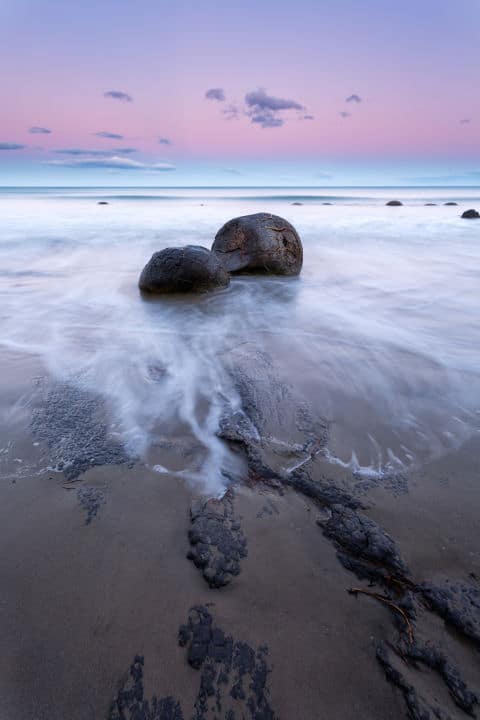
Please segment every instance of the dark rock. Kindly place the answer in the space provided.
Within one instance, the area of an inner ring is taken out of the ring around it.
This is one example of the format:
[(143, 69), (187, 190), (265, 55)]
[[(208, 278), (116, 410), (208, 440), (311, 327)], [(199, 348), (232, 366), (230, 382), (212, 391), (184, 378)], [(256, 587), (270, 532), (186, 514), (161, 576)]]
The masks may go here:
[(356, 512), (348, 507), (334, 504), (331, 508), (331, 517), (326, 521), (321, 520), (317, 521), (322, 528), (325, 536), (333, 540), (341, 550), (356, 559), (363, 560), (387, 570), (391, 573), (402, 577), (406, 575), (407, 569), (397, 551), (393, 540), (387, 533), (369, 518)]
[(123, 686), (119, 691), (110, 709), (108, 720), (185, 720), (179, 703), (170, 696), (159, 699), (155, 696), (149, 701), (144, 698), (144, 656), (136, 655), (130, 668), (128, 676)]
[(386, 206), (394, 207), (395, 206), (401, 206), (404, 204), (400, 201), (396, 200), (393, 200), (386, 203)]
[(154, 254), (141, 273), (139, 281), (139, 287), (143, 292), (160, 294), (171, 293), (204, 292), (214, 289), (229, 286), (229, 275), (217, 256), (206, 248), (199, 246), (186, 246), (179, 248), (167, 248)]
[(204, 606), (197, 606), (191, 609), (187, 623), (181, 626), (179, 633), (179, 645), (187, 648), (187, 658), (190, 665), (196, 670), (201, 671), (200, 686), (195, 703), (195, 720), (206, 720), (209, 716), (209, 698), (215, 698), (216, 717), (223, 717), (227, 720), (232, 720), (236, 717), (234, 708), (241, 713), (239, 717), (249, 717), (256, 720), (277, 720), (269, 701), (268, 676), (270, 672), (266, 660), (268, 649), (262, 646), (256, 650), (244, 642), (236, 641), (214, 625), (212, 616)]
[(218, 255), (227, 270), (231, 272), (246, 271), (261, 271), (274, 274), (285, 275), (296, 275), (300, 272), (303, 261), (303, 251), (301, 241), (294, 227), (288, 222), (280, 217), (266, 213), (258, 213), (233, 219), (226, 223), (217, 233), (211, 250)]
[(434, 203), (425, 203), (425, 206), (435, 206), (438, 204)]
[(453, 202), (452, 201), (444, 203), (445, 206), (458, 206), (458, 203), (457, 202)]
[(292, 206), (301, 206), (304, 204), (301, 202), (291, 202)]
[(326, 206), (330, 206), (333, 204), (329, 202), (323, 202), (322, 205)]
[(221, 500), (211, 499), (207, 501), (201, 501), (191, 508), (191, 527), (188, 534), (191, 547), (187, 557), (194, 562), (195, 566), (202, 570), (203, 576), (211, 588), (218, 588), (228, 584), (232, 578), (240, 573), (240, 561), (247, 556), (247, 544), (240, 527), (234, 516), (233, 497), (229, 491)]
[(480, 647), (480, 589), (460, 582), (454, 583), (448, 581), (441, 587), (426, 583), (420, 586), (419, 589), (430, 608), (443, 618), (445, 622), (454, 627)]
[(439, 707), (433, 707), (422, 698), (418, 694), (414, 686), (407, 682), (404, 676), (393, 664), (389, 653), (384, 643), (382, 643), (377, 647), (376, 656), (378, 661), (383, 668), (387, 679), (390, 682), (402, 692), (407, 708), (410, 720), (442, 720), (450, 720), (450, 717), (442, 712)]
[(474, 692), (469, 690), (466, 684), (461, 677), (457, 668), (451, 664), (444, 654), (431, 644), (420, 646), (416, 643), (401, 641), (397, 647), (400, 657), (406, 658), (414, 663), (421, 663), (438, 673), (448, 689), (455, 704), (468, 714), (474, 717), (474, 711), (475, 707), (478, 703), (478, 699)]
[(361, 503), (342, 490), (337, 487), (331, 482), (324, 478), (320, 480), (313, 480), (310, 475), (305, 469), (302, 468), (291, 472), (287, 478), (286, 482), (298, 492), (322, 505), (327, 506), (339, 505), (354, 509), (362, 507)]
[(85, 525), (89, 525), (96, 516), (102, 504), (105, 504), (105, 496), (103, 492), (97, 488), (92, 486), (82, 486), (77, 491), (77, 498), (86, 515)]
[(98, 201), (98, 203), (96, 204), (101, 205), (106, 205), (110, 204), (106, 201)]
[(34, 410), (32, 418), (32, 430), (36, 437), (45, 442), (49, 450), (49, 463), (58, 471), (63, 471), (66, 479), (73, 480), (91, 467), (109, 464), (121, 464), (130, 460), (123, 446), (110, 435), (107, 424), (105, 404), (102, 398), (68, 383), (58, 383), (47, 395), (40, 405)]
[(464, 219), (478, 219), (480, 218), (480, 214), (477, 210), (473, 209), (471, 209), (464, 212), (461, 217)]

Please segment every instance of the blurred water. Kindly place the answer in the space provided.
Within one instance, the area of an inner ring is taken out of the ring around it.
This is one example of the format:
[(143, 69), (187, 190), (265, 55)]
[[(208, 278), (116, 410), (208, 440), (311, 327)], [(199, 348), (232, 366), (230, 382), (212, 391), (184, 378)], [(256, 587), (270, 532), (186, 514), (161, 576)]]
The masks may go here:
[[(251, 189), (48, 188), (0, 191), (0, 343), (6, 348), (39, 355), (54, 376), (79, 382), (108, 396), (112, 404), (116, 429), (133, 452), (155, 462), (152, 450), (159, 436), (189, 432), (204, 449), (201, 465), (182, 469), (192, 477), (208, 478), (212, 489), (222, 484), (221, 468), (226, 461), (226, 450), (215, 434), (224, 399), (238, 400), (222, 359), (227, 350), (246, 342), (273, 355), (279, 374), (331, 421), (336, 443), (331, 449), (331, 460), (376, 472), (389, 463), (409, 464), (441, 453), (470, 437), (480, 427), (480, 300), (480, 222), (460, 220), (462, 210), (480, 206), (480, 189)], [(238, 277), (226, 291), (180, 300), (144, 301), (137, 291), (138, 273), (153, 252), (169, 245), (200, 244), (209, 247), (218, 228), (231, 217), (261, 210), (284, 216), (297, 227), (304, 244), (304, 270), (299, 278)], [(388, 199), (403, 199), (404, 207), (385, 208)], [(446, 200), (457, 200), (459, 207), (444, 207)], [(97, 199), (109, 199), (109, 206), (97, 206)], [(437, 207), (424, 207), (425, 202), (438, 202)]]

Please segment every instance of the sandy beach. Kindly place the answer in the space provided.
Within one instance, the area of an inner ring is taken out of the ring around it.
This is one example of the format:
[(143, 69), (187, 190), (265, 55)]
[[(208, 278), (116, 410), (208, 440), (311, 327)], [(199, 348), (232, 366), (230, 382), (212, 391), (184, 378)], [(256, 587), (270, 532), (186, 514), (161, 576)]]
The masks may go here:
[[(380, 319), (408, 300), (422, 313), (420, 269), (407, 295), (399, 280), (388, 279), (389, 292), (379, 286), (384, 258), (380, 252), (378, 277), (338, 266), (348, 249), (340, 243), (318, 248), (310, 234), (316, 208), (294, 209), (307, 238), (304, 282), (240, 281), (232, 290), (192, 303), (156, 304), (139, 299), (126, 265), (146, 250), (121, 245), (114, 274), (101, 265), (94, 281), (109, 288), (97, 301), (89, 286), (92, 255), (87, 242), (64, 249), (48, 283), (43, 279), (46, 256), (37, 256), (28, 275), (15, 274), (8, 290), (0, 371), (0, 526), (1, 688), (2, 720), (237, 720), (364, 720), (475, 717), (480, 680), (480, 577), (477, 376), (466, 364), (471, 352), (463, 342), (469, 331), (474, 345), (474, 304), (468, 311), (458, 352), (433, 332), (442, 319), (430, 305), (411, 327), (395, 327), (384, 346)], [(23, 337), (13, 322), (23, 293), (31, 308)], [(360, 301), (365, 310), (354, 335), (349, 332)], [(108, 252), (91, 240), (99, 265)], [(419, 343), (428, 324), (431, 353)], [(335, 316), (339, 296), (352, 305)], [(334, 225), (347, 237), (337, 215), (320, 233)], [(82, 292), (70, 284), (73, 264)], [(360, 227), (361, 210), (355, 210), (351, 226)], [(417, 223), (404, 215), (407, 235)], [(360, 277), (357, 304), (353, 277)], [(163, 243), (152, 234), (148, 244)], [(446, 251), (436, 269), (445, 267)]]

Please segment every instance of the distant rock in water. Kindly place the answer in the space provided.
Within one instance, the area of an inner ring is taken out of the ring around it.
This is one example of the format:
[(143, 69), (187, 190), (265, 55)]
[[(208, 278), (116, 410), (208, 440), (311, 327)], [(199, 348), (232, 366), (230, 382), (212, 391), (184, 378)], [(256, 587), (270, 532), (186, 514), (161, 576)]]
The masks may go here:
[(296, 275), (300, 273), (303, 261), (303, 250), (300, 238), (294, 227), (286, 220), (278, 216), (266, 213), (259, 213), (235, 218), (226, 223), (217, 233), (211, 250), (219, 257), (227, 270), (231, 272), (244, 271), (261, 271), (281, 275)]
[(330, 202), (323, 202), (322, 205), (326, 206), (330, 206), (333, 204)]
[(438, 204), (434, 203), (425, 203), (425, 206), (435, 206)]
[(301, 202), (294, 202), (290, 204), (292, 204), (292, 206), (301, 206), (304, 204)]
[(393, 200), (388, 202), (387, 201), (386, 206), (394, 207), (392, 206), (401, 206), (404, 204), (400, 201), (396, 200)]
[(443, 204), (446, 206), (458, 206), (458, 203), (456, 202), (447, 202)]
[(471, 209), (464, 212), (461, 217), (464, 219), (478, 219), (480, 218), (480, 214), (477, 210), (473, 209)]
[(98, 203), (96, 204), (101, 205), (106, 205), (110, 204), (106, 201), (98, 201)]
[(228, 286), (230, 279), (227, 271), (216, 255), (206, 248), (199, 246), (186, 246), (178, 248), (167, 248), (154, 254), (143, 270), (139, 280), (139, 287), (142, 292), (163, 294), (172, 293), (207, 292), (214, 289)]

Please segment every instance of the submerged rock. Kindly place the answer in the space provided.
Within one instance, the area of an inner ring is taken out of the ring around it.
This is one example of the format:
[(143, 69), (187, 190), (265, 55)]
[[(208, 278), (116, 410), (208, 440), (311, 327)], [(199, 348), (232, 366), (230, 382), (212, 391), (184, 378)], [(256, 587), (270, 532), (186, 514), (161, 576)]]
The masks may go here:
[(464, 212), (461, 217), (464, 219), (478, 219), (480, 218), (480, 214), (477, 210), (473, 209), (471, 209)]
[(456, 202), (451, 201), (449, 202), (444, 203), (445, 206), (456, 206), (459, 204)]
[(244, 271), (262, 271), (274, 274), (285, 275), (294, 275), (299, 274), (303, 261), (303, 250), (300, 238), (296, 230), (289, 222), (278, 216), (266, 213), (259, 213), (235, 218), (226, 223), (217, 233), (211, 250), (219, 257), (227, 270), (231, 272)]
[(393, 200), (388, 202), (387, 201), (386, 206), (394, 207), (392, 206), (401, 206), (404, 204), (400, 201), (396, 200)]
[(98, 203), (96, 204), (101, 205), (106, 205), (110, 204), (106, 201), (98, 201)]
[(425, 206), (434, 206), (438, 205), (435, 203), (431, 203), (431, 202), (429, 203), (425, 203)]
[(139, 280), (139, 287), (143, 292), (163, 294), (172, 293), (205, 292), (213, 289), (229, 286), (229, 274), (216, 255), (204, 247), (191, 245), (179, 248), (167, 248), (154, 254), (143, 270)]

